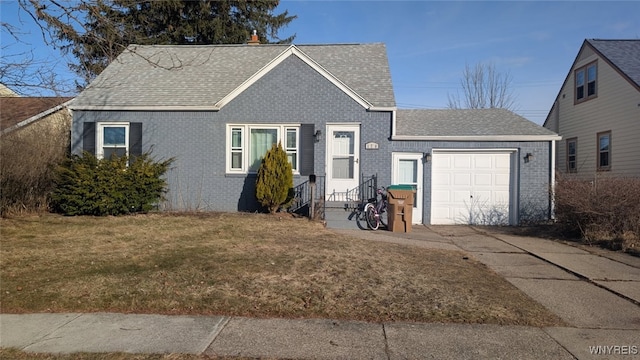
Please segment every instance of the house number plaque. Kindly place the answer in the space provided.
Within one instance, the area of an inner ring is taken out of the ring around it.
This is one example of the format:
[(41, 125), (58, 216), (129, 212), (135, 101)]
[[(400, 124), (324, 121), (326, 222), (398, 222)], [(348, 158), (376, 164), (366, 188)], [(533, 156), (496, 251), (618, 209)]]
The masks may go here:
[(367, 142), (365, 145), (365, 149), (370, 150), (377, 150), (379, 147), (378, 143), (372, 142)]

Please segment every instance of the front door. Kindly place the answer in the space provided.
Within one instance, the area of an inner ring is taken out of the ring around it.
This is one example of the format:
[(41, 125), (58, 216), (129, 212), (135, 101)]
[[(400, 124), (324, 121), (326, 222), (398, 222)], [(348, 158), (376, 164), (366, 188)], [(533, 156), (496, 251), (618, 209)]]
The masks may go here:
[(393, 153), (393, 162), (392, 185), (410, 185), (415, 189), (416, 193), (414, 199), (414, 203), (412, 217), (412, 222), (415, 224), (421, 224), (422, 222), (423, 180), (423, 153)]
[(359, 184), (359, 153), (360, 141), (359, 137), (360, 129), (360, 125), (327, 125), (327, 147), (326, 192), (327, 200), (334, 201), (357, 201), (358, 199), (350, 199), (346, 197), (357, 197), (357, 194), (352, 192), (347, 195), (348, 191), (357, 188)]

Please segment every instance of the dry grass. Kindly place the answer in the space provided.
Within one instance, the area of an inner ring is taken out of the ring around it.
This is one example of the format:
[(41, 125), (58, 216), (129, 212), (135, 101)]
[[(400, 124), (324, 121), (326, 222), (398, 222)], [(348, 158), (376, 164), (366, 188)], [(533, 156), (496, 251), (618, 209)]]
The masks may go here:
[(234, 316), (347, 319), (379, 322), (398, 321), (516, 324), (535, 326), (549, 326), (562, 324), (559, 319), (480, 263), (463, 257), (461, 252), (420, 249), (406, 246), (371, 242), (336, 234), (318, 224), (302, 219), (282, 218), (259, 214), (218, 213), (214, 214), (171, 215), (163, 214), (97, 218), (48, 215), (2, 219), (0, 281), (2, 293), (0, 310), (5, 313), (52, 312), (110, 312), (176, 314), (217, 314)]
[(84, 353), (62, 354), (51, 354), (26, 352), (15, 349), (4, 349), (0, 348), (0, 359), (25, 360), (198, 360), (213, 359), (238, 360), (249, 359), (242, 357), (211, 357), (204, 355), (178, 354), (142, 354), (120, 353)]

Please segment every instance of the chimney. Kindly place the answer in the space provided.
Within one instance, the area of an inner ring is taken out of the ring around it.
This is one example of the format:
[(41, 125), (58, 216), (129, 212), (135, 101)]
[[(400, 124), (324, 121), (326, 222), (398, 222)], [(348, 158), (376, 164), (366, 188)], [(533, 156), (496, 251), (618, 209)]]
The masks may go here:
[(258, 40), (257, 30), (253, 30), (253, 32), (251, 36), (251, 40), (247, 43), (250, 45), (259, 45), (260, 43), (259, 38)]

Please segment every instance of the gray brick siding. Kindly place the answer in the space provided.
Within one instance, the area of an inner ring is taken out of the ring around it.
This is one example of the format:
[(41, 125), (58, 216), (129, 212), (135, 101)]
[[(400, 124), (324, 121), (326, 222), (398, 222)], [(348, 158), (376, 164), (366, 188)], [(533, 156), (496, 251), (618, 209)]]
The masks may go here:
[[(325, 175), (326, 123), (361, 123), (361, 148), (366, 141), (376, 141), (382, 146), (378, 152), (386, 151), (391, 122), (391, 112), (369, 112), (298, 58), (290, 57), (217, 112), (111, 111), (75, 111), (72, 135), (72, 152), (77, 154), (82, 152), (82, 122), (117, 121), (143, 123), (143, 151), (151, 151), (156, 159), (176, 158), (174, 164), (167, 176), (169, 187), (166, 208), (185, 210), (256, 211), (259, 207), (255, 200), (255, 175), (226, 174), (226, 124), (292, 123), (312, 124), (323, 132), (322, 141), (314, 144), (314, 168), (317, 175)], [(361, 172), (368, 175), (390, 168), (390, 159), (385, 163), (362, 159)], [(296, 176), (293, 181), (296, 185), (307, 180), (307, 176)]]
[[(531, 216), (548, 216), (549, 202), (548, 196), (550, 149), (549, 142), (458, 142), (390, 141), (391, 127), (391, 112), (369, 112), (298, 58), (290, 57), (217, 112), (205, 111), (191, 112), (171, 111), (75, 111), (72, 129), (72, 152), (78, 154), (82, 152), (82, 131), (84, 122), (116, 121), (143, 123), (143, 151), (150, 151), (156, 159), (176, 158), (172, 168), (167, 175), (169, 186), (165, 208), (181, 210), (236, 211), (256, 211), (259, 207), (255, 199), (255, 175), (226, 174), (226, 124), (292, 123), (312, 124), (323, 133), (320, 142), (314, 144), (314, 167), (316, 175), (325, 176), (326, 140), (326, 123), (361, 123), (360, 170), (366, 176), (377, 174), (379, 186), (391, 184), (392, 152), (431, 152), (435, 149), (517, 148), (518, 165), (515, 170), (518, 175), (518, 205), (521, 222)], [(428, 224), (430, 220), (431, 163), (424, 163), (423, 222)], [(523, 158), (527, 152), (534, 153), (535, 160), (525, 165)], [(377, 150), (364, 150), (367, 142), (375, 142), (379, 146)], [(295, 185), (307, 180), (306, 176), (295, 176)]]

